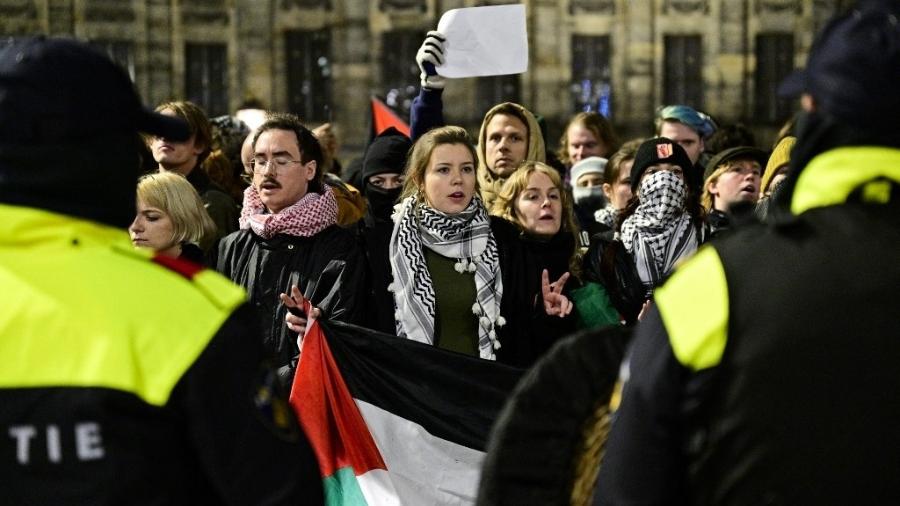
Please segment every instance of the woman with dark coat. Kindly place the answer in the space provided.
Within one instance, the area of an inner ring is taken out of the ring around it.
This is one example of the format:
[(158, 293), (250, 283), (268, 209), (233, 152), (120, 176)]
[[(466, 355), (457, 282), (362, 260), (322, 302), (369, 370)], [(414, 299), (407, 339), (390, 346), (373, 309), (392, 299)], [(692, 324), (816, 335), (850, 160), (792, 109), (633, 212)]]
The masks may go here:
[(508, 322), (501, 334), (503, 345), (497, 352), (498, 361), (519, 367), (529, 367), (558, 340), (576, 330), (578, 317), (577, 310), (567, 315), (549, 314), (542, 301), (545, 282), (571, 300), (573, 291), (580, 285), (575, 273), (577, 226), (574, 219), (572, 203), (558, 172), (548, 165), (538, 162), (526, 162), (511, 175), (502, 188), (492, 209), (491, 226), (498, 243), (505, 294), (501, 309)]

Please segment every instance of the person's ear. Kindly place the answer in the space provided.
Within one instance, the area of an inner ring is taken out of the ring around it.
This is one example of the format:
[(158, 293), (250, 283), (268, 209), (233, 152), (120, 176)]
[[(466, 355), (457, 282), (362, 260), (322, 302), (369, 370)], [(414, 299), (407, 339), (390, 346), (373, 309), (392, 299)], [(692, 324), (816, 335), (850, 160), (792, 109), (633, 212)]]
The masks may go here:
[(310, 181), (314, 179), (316, 175), (317, 167), (317, 163), (315, 160), (311, 160), (304, 166), (307, 171), (306, 176), (305, 174), (307, 180)]
[(197, 141), (196, 136), (192, 137), (193, 148), (192, 151), (195, 156), (199, 156), (203, 151), (207, 149), (207, 146)]

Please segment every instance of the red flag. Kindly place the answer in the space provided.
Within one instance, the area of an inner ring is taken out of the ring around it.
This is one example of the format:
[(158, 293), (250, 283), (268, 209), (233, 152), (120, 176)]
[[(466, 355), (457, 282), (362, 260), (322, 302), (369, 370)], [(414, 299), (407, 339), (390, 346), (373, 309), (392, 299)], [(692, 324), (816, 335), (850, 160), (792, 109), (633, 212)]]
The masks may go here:
[(410, 136), (410, 126), (404, 121), (385, 104), (379, 99), (372, 96), (371, 101), (374, 135), (376, 136), (380, 134), (385, 130), (392, 126), (405, 135)]

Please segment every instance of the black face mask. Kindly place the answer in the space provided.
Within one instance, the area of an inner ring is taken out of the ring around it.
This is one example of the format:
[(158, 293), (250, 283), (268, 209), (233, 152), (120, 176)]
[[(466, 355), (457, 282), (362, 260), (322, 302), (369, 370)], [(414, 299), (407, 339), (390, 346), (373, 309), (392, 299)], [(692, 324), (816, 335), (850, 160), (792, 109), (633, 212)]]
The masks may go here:
[(402, 191), (402, 187), (390, 189), (385, 189), (375, 186), (370, 183), (366, 183), (365, 193), (369, 204), (369, 213), (378, 220), (390, 220), (393, 209)]

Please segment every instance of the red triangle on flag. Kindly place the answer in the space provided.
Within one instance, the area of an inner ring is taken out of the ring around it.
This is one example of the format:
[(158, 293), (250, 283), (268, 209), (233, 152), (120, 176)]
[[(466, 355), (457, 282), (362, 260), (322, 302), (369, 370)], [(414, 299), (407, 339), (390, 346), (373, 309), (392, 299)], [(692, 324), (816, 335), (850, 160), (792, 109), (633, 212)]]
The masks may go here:
[[(357, 476), (375, 469), (387, 469), (373, 438), (349, 391), (333, 358), (322, 329), (316, 320), (310, 320), (310, 327), (304, 338), (301, 358), (290, 395), (290, 402), (315, 452), (323, 479), (332, 476), (340, 468), (351, 466)], [(308, 313), (312, 306), (304, 299), (304, 306)]]
[(399, 131), (405, 135), (410, 137), (410, 126), (404, 121), (382, 101), (372, 96), (371, 100), (373, 127), (375, 136), (379, 135), (385, 130), (393, 126)]

